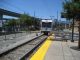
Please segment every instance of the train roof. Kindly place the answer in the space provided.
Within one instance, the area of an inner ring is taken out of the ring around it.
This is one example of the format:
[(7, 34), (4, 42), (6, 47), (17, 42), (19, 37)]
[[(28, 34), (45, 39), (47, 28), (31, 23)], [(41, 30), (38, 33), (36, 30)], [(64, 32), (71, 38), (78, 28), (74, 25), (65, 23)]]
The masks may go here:
[(42, 20), (42, 22), (54, 22), (51, 20)]

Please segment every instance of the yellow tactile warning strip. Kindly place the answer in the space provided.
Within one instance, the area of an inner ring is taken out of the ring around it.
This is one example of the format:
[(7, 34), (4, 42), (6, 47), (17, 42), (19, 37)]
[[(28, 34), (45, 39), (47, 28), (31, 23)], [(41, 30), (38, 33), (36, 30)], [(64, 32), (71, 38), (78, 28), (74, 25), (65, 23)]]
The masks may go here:
[(53, 37), (49, 36), (42, 46), (38, 49), (38, 51), (29, 59), (32, 60), (44, 60), (45, 55), (48, 49), (51, 44), (52, 40), (52, 38)]

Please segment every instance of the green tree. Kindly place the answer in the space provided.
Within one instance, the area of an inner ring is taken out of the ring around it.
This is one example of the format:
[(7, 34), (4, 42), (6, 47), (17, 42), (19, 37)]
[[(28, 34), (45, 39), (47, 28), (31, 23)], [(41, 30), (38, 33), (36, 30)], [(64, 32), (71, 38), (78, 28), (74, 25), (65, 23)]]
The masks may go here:
[(11, 28), (11, 30), (15, 31), (16, 27), (15, 29), (16, 25), (16, 20), (14, 19), (10, 19), (6, 24), (6, 26)]
[(73, 6), (71, 1), (66, 1), (64, 2), (63, 3), (63, 13), (62, 14), (64, 17), (65, 18), (68, 20), (73, 19), (72, 22), (72, 40), (70, 41), (74, 42), (73, 38), (74, 32), (74, 15), (71, 10), (71, 9)]
[[(27, 23), (29, 20), (30, 16), (27, 14), (22, 14), (19, 19), (19, 22), (21, 30), (27, 27), (28, 27), (27, 24)], [(26, 21), (27, 21), (27, 22), (26, 23)]]
[(71, 19), (72, 17), (74, 22), (74, 19), (79, 21), (79, 42), (78, 46), (80, 49), (80, 0), (66, 0), (66, 3), (64, 3), (63, 7), (64, 5), (63, 10), (64, 8), (63, 14), (65, 12), (64, 16), (66, 17), (64, 18), (68, 18)]

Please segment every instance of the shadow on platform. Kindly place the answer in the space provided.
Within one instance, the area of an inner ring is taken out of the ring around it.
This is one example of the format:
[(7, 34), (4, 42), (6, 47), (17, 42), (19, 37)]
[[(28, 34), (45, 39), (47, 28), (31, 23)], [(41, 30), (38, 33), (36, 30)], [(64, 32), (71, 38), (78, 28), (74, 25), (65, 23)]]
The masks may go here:
[(69, 47), (74, 50), (80, 51), (80, 48), (79, 50), (78, 46), (71, 46), (73, 47)]

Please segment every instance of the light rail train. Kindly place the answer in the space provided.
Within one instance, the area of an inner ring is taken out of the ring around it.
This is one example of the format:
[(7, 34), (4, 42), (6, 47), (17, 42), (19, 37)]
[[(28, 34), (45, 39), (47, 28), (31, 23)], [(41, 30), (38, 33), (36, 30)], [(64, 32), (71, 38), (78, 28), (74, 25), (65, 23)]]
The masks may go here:
[(41, 20), (41, 32), (45, 34), (46, 35), (48, 35), (52, 32), (53, 28), (53, 20), (45, 19), (43, 20)]

